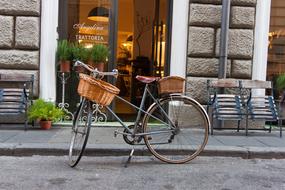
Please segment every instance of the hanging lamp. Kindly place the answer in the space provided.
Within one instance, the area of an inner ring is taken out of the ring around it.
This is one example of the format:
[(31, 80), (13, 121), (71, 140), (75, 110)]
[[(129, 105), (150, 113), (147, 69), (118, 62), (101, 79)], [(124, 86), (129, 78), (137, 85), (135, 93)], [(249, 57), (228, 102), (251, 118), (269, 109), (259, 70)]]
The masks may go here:
[(108, 22), (109, 20), (109, 9), (99, 6), (101, 7), (96, 7), (91, 10), (88, 15), (88, 19), (90, 20), (102, 22)]

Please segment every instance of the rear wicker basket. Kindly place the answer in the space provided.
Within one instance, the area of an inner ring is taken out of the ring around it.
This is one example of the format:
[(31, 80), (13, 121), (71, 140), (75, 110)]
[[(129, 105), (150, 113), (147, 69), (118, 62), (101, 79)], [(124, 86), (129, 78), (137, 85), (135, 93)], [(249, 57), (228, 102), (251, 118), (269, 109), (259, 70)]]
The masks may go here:
[(183, 93), (184, 91), (184, 85), (185, 79), (181, 77), (175, 76), (168, 76), (163, 78), (158, 81), (158, 90), (159, 94), (164, 94), (179, 93)]
[(89, 100), (94, 101), (99, 104), (105, 106), (109, 105), (112, 101), (116, 94), (118, 94), (120, 90), (116, 87), (104, 81), (96, 79), (92, 77), (85, 74), (80, 73), (79, 75), (80, 79), (77, 91), (79, 95), (88, 99)]

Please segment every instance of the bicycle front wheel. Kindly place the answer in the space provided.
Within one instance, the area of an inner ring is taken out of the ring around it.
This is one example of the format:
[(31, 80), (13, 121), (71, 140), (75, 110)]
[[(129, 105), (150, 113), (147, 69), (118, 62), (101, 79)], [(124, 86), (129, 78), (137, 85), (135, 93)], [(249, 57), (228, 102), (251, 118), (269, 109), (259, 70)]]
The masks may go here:
[(144, 137), (145, 143), (151, 153), (160, 160), (169, 163), (185, 163), (195, 158), (204, 148), (208, 140), (208, 132), (210, 125), (208, 116), (202, 106), (196, 101), (189, 97), (178, 95), (173, 95), (159, 100), (159, 104), (155, 103), (151, 105), (144, 117), (143, 122), (143, 129), (146, 134)]
[(69, 153), (69, 164), (71, 167), (75, 167), (79, 162), (82, 156), (85, 149), (87, 143), (91, 125), (92, 118), (91, 103), (91, 102), (85, 99), (83, 99), (80, 104), (75, 115), (72, 128), (72, 136), (70, 144)]

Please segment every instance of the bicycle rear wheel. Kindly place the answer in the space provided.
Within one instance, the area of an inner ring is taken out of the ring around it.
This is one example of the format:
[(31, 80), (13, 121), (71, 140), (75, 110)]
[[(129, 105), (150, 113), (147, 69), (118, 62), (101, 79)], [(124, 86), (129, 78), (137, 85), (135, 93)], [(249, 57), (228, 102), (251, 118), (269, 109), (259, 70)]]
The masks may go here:
[(75, 115), (72, 128), (72, 136), (69, 149), (69, 164), (71, 167), (75, 167), (79, 162), (82, 156), (85, 149), (87, 143), (91, 125), (92, 118), (91, 103), (91, 102), (85, 99), (83, 99), (80, 104)]
[(208, 140), (209, 119), (205, 111), (200, 104), (191, 98), (179, 95), (173, 95), (168, 97), (161, 99), (158, 104), (154, 103), (149, 108), (143, 119), (143, 129), (145, 133), (150, 133), (144, 136), (145, 143), (151, 153), (160, 160), (169, 163), (185, 163), (195, 158), (204, 148)]

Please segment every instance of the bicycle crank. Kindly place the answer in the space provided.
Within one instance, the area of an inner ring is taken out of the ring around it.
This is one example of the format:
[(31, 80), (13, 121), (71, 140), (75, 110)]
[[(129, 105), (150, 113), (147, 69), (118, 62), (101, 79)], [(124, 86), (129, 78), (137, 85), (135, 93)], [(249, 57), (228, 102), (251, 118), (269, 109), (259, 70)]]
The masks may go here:
[[(143, 137), (141, 136), (137, 136), (133, 137), (130, 132), (126, 129), (125, 128), (123, 132), (125, 133), (129, 133), (131, 135), (123, 135), (123, 138), (125, 142), (131, 145), (133, 145), (137, 143), (140, 143)], [(140, 133), (142, 130), (142, 128), (140, 124), (137, 129), (136, 133)], [(131, 125), (127, 127), (131, 130), (132, 133), (134, 129), (134, 125)]]

